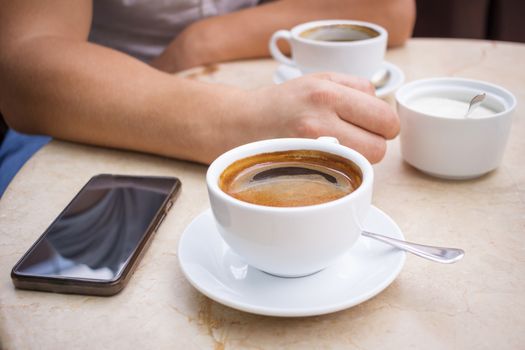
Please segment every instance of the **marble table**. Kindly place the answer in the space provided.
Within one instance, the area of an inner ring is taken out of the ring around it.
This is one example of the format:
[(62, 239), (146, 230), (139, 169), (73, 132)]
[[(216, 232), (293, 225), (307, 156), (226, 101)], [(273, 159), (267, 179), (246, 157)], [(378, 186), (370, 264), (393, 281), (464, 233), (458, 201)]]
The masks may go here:
[[(177, 245), (182, 232), (192, 219), (209, 206), (205, 185), (205, 166), (160, 157), (54, 141), (37, 153), (20, 171), (0, 201), (0, 348), (11, 349), (163, 349), (287, 349), (318, 348), (371, 349), (522, 349), (525, 345), (525, 91), (525, 45), (499, 42), (433, 39), (412, 39), (405, 47), (388, 51), (386, 59), (402, 68), (408, 81), (424, 77), (455, 76), (485, 80), (507, 87), (518, 99), (510, 138), (502, 164), (495, 172), (471, 181), (444, 181), (424, 175), (402, 161), (398, 139), (389, 142), (387, 156), (375, 167), (376, 183), (373, 203), (391, 216), (402, 229), (407, 239), (431, 244), (463, 247), (466, 251), (465, 259), (455, 265), (441, 265), (408, 255), (404, 268), (396, 280), (378, 296), (352, 308), (327, 315), (302, 318), (278, 318), (249, 314), (218, 304), (199, 293), (183, 277), (177, 258)], [(182, 193), (162, 225), (127, 287), (118, 295), (111, 297), (68, 295), (16, 290), (11, 283), (9, 270), (89, 178), (98, 173), (177, 175), (183, 182)], [(276, 64), (270, 60), (255, 60), (195, 69), (183, 74), (190, 78), (251, 88), (271, 84)]]

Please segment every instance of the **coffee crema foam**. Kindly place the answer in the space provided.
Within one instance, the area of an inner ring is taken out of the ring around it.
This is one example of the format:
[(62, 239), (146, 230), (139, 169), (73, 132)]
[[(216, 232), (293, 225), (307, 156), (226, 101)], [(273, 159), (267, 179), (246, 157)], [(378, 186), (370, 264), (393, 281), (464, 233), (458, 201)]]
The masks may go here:
[(219, 178), (219, 186), (223, 191), (239, 200), (255, 204), (278, 207), (290, 207), (314, 205), (338, 199), (347, 195), (355, 190), (362, 182), (360, 169), (352, 162), (342, 157), (319, 151), (299, 150), (259, 154), (236, 161), (226, 168)]
[(365, 40), (380, 36), (380, 33), (373, 29), (366, 26), (349, 24), (335, 24), (331, 25), (327, 25), (311, 28), (300, 33), (299, 36), (310, 40), (334, 42), (344, 42)]

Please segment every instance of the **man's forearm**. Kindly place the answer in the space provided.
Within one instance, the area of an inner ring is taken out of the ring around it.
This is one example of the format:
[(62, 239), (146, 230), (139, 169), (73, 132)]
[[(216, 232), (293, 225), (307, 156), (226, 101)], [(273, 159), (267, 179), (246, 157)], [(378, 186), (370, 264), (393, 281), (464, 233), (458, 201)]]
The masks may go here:
[[(104, 146), (135, 150), (208, 163), (221, 153), (234, 146), (256, 140), (279, 137), (311, 137), (334, 135), (341, 143), (360, 151), (373, 162), (379, 161), (385, 153), (386, 139), (396, 136), (399, 128), (398, 117), (386, 103), (376, 98), (369, 82), (353, 77), (335, 74), (310, 75), (281, 84), (248, 91), (183, 79), (157, 70), (129, 56), (111, 49), (85, 42), (91, 21), (91, 0), (73, 2), (58, 0), (41, 2), (0, 0), (3, 10), (0, 15), (0, 109), (11, 127), (24, 132), (50, 135), (57, 138)], [(266, 49), (267, 37), (261, 44), (259, 35), (270, 35), (273, 30), (293, 25), (285, 9), (269, 5), (261, 6), (261, 18), (242, 15), (255, 9), (201, 22), (216, 32), (210, 42), (188, 41), (210, 46), (216, 57), (208, 57), (192, 50), (185, 52), (207, 59), (199, 63), (247, 57)], [(293, 21), (302, 21), (310, 19), (294, 14)], [(196, 24), (183, 33), (191, 33), (201, 24)], [(282, 2), (281, 7), (292, 4), (291, 0)], [(182, 35), (177, 38), (192, 39), (189, 35)]]
[(282, 0), (221, 16), (208, 18), (189, 26), (157, 60), (153, 61), (154, 66), (167, 71), (176, 71), (198, 65), (233, 60), (268, 56), (268, 41), (272, 33), (279, 29), (290, 28), (297, 24), (308, 21), (329, 18), (364, 20), (377, 23), (385, 27), (389, 33), (389, 46), (401, 45), (410, 37), (415, 19), (415, 6), (413, 0)]
[(230, 103), (239, 91), (227, 88), (218, 89), (209, 85), (179, 78), (158, 71), (139, 61), (118, 52), (92, 44), (62, 38), (42, 37), (29, 40), (3, 56), (0, 74), (2, 78), (0, 82), (0, 108), (10, 126), (23, 132), (47, 134), (57, 138), (105, 146), (137, 150), (203, 162), (209, 162), (217, 152), (213, 147), (227, 147), (222, 138), (228, 137), (217, 132), (220, 123), (226, 123), (225, 113), (234, 113)]

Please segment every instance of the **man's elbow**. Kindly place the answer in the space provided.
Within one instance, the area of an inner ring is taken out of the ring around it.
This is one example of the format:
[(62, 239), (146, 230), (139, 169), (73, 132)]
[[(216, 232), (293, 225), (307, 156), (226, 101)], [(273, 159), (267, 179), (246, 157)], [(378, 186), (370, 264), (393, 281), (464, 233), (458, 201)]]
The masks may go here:
[(9, 110), (0, 105), (0, 113), (8, 127), (18, 132), (29, 134), (43, 134), (43, 132), (34, 126), (39, 124), (37, 124), (27, 118), (22, 114), (13, 113)]
[(33, 77), (33, 75), (25, 72), (24, 62), (12, 47), (0, 46), (2, 53), (0, 56), (0, 82), (0, 113), (8, 127), (19, 132), (30, 134), (42, 134), (41, 126), (42, 122), (38, 118), (39, 114), (35, 113), (39, 101), (35, 96), (35, 88), (38, 84)]
[(389, 31), (388, 47), (395, 47), (404, 45), (406, 41), (412, 37), (414, 27), (416, 19), (416, 5), (414, 0), (386, 0), (390, 2), (390, 7), (388, 17), (385, 22), (386, 29)]
[(391, 48), (402, 46), (406, 43), (407, 40), (411, 38), (412, 34), (412, 30), (408, 30), (406, 31), (402, 31), (396, 32), (391, 34), (389, 33), (388, 47)]

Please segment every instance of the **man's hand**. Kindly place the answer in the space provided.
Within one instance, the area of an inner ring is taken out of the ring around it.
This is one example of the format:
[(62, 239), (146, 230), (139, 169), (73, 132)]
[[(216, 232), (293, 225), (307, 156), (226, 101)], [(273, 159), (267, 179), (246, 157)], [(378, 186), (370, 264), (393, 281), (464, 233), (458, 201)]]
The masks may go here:
[(332, 73), (322, 73), (305, 76), (279, 85), (248, 92), (247, 100), (251, 110), (246, 117), (246, 126), (241, 130), (245, 137), (256, 139), (276, 137), (299, 137), (316, 138), (320, 136), (334, 136), (343, 144), (360, 152), (373, 163), (379, 162), (384, 156), (386, 151), (386, 140), (394, 138), (399, 133), (399, 118), (393, 109), (385, 102), (376, 97), (373, 86), (366, 80), (345, 75)]

